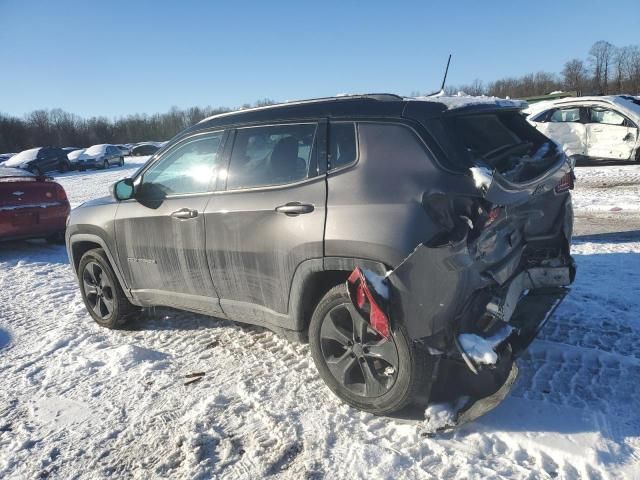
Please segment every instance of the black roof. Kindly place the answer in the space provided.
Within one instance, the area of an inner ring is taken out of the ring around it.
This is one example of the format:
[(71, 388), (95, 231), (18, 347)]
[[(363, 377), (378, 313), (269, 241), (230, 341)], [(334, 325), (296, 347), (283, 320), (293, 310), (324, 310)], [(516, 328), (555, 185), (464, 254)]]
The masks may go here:
[[(266, 121), (301, 120), (315, 118), (334, 118), (347, 117), (351, 118), (396, 117), (402, 117), (406, 106), (410, 102), (402, 97), (391, 94), (370, 94), (368, 95), (333, 97), (280, 104), (220, 114), (206, 119), (190, 128), (189, 131), (244, 124), (258, 123)], [(445, 105), (435, 102), (411, 102), (423, 104), (422, 109), (431, 110), (432, 115), (439, 115), (446, 109)]]
[(440, 117), (445, 114), (469, 113), (473, 111), (485, 111), (489, 109), (494, 110), (498, 108), (522, 108), (517, 106), (501, 105), (494, 103), (480, 103), (462, 107), (450, 109), (445, 100), (441, 100), (437, 97), (433, 97), (419, 101), (404, 98), (394, 94), (387, 94), (383, 93), (323, 98), (286, 103), (225, 113), (208, 118), (181, 133), (185, 134), (199, 130), (245, 124), (257, 123), (325, 118), (382, 118), (386, 117), (395, 118), (401, 117), (421, 122)]

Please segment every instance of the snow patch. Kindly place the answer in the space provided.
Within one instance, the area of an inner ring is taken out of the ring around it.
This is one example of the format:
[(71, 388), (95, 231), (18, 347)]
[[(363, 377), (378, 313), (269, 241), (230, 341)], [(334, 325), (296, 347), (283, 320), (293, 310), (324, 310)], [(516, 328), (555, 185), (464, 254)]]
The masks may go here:
[(488, 337), (482, 337), (475, 334), (465, 333), (458, 335), (458, 341), (462, 349), (476, 364), (489, 365), (497, 364), (498, 356), (494, 349), (505, 341), (513, 331), (512, 327), (505, 324), (497, 331), (492, 335)]

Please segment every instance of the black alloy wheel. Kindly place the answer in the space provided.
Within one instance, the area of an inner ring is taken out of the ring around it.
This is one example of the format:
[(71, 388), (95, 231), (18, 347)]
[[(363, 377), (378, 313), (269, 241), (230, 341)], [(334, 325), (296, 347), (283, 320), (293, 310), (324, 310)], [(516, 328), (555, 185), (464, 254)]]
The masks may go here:
[(388, 339), (371, 329), (368, 323), (351, 303), (345, 303), (335, 307), (327, 313), (320, 329), (321, 350), (325, 361), (334, 378), (348, 390), (357, 395), (372, 398), (378, 397), (389, 391), (395, 381), (398, 368), (398, 353), (397, 348), (392, 338)]
[(100, 265), (96, 262), (90, 260), (86, 265), (82, 273), (82, 280), (87, 303), (95, 315), (106, 321), (113, 315), (114, 309), (114, 287)]

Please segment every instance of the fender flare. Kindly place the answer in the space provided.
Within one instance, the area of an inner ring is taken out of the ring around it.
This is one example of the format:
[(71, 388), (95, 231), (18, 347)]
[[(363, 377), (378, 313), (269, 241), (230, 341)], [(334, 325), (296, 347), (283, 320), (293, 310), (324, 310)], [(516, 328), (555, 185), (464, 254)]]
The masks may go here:
[(133, 298), (120, 268), (119, 264), (104, 240), (98, 235), (86, 233), (74, 233), (69, 236), (67, 244), (67, 251), (72, 269), (77, 280), (78, 278), (78, 273), (75, 266), (76, 264), (73, 252), (73, 245), (80, 242), (89, 242), (98, 244), (104, 250), (107, 257), (121, 287), (125, 294), (129, 299)]
[(301, 262), (296, 269), (293, 276), (289, 293), (288, 312), (291, 322), (291, 329), (300, 332), (305, 329), (304, 300), (304, 295), (305, 289), (310, 287), (313, 275), (320, 272), (338, 271), (348, 273), (352, 272), (356, 267), (369, 270), (381, 275), (384, 275), (388, 269), (384, 263), (367, 259), (348, 257), (324, 257), (309, 259)]

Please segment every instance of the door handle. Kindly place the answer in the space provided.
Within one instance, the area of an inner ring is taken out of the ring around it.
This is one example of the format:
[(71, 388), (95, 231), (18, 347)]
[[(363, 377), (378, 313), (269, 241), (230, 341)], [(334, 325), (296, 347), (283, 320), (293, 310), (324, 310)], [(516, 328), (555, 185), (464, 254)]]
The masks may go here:
[(288, 216), (297, 216), (297, 215), (310, 213), (314, 211), (314, 206), (310, 204), (303, 204), (299, 202), (291, 202), (277, 207), (275, 208), (276, 212), (282, 213)]
[(171, 217), (183, 220), (184, 219), (189, 219), (196, 218), (198, 215), (198, 211), (193, 209), (185, 208), (183, 208), (171, 213)]
[(626, 141), (630, 141), (634, 138), (632, 133), (630, 132), (621, 140)]

